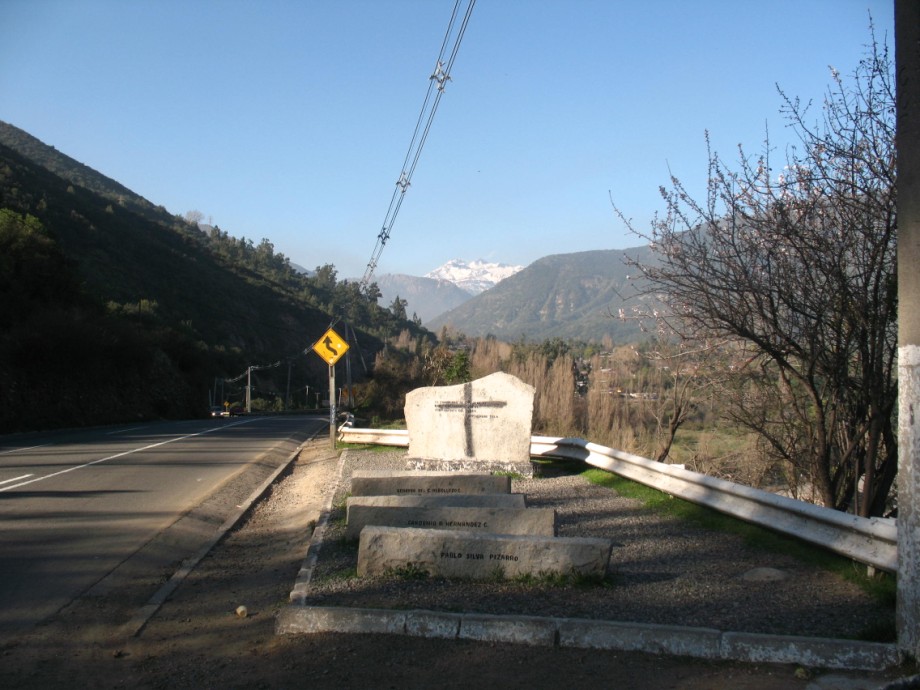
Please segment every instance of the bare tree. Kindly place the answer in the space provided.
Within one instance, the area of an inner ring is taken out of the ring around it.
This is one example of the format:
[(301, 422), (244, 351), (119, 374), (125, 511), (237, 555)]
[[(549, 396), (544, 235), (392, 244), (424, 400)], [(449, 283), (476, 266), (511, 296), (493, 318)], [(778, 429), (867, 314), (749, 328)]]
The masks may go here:
[(203, 213), (197, 210), (190, 210), (185, 214), (184, 219), (189, 223), (196, 226), (202, 222), (204, 217)]
[(894, 109), (892, 66), (886, 47), (879, 47), (874, 35), (865, 57), (848, 81), (835, 70), (818, 119), (810, 121), (809, 107), (781, 92), (783, 116), (799, 141), (786, 151), (782, 173), (771, 167), (769, 135), (760, 156), (749, 158), (741, 148), (735, 170), (710, 149), (708, 191), (704, 202), (694, 200), (677, 177), (662, 192), (668, 212), (654, 219), (650, 233), (637, 232), (655, 249), (657, 264), (635, 264), (649, 283), (648, 291), (664, 299), (678, 331), (690, 338), (705, 336), (742, 341), (750, 351), (734, 409), (735, 419), (762, 435), (774, 456), (792, 465), (803, 480), (813, 483), (818, 500), (826, 505), (867, 515), (882, 514), (897, 468), (896, 403), (896, 237)]
[(727, 354), (724, 343), (677, 338), (659, 339), (651, 350), (644, 353), (645, 357), (655, 364), (659, 374), (659, 380), (650, 411), (657, 424), (655, 460), (664, 463), (670, 453), (679, 429), (696, 413), (703, 398), (711, 394), (713, 389), (721, 386), (724, 370), (721, 365), (725, 362)]

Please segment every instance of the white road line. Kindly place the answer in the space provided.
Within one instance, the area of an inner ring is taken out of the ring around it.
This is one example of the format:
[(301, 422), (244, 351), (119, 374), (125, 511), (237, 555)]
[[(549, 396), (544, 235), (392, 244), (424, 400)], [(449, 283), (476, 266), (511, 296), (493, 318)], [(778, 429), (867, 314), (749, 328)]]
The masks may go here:
[(105, 462), (109, 460), (115, 459), (161, 446), (174, 442), (207, 434), (222, 429), (254, 421), (258, 418), (251, 418), (228, 424), (225, 424), (198, 432), (170, 439), (113, 455), (76, 466), (50, 474), (16, 484), (0, 488), (0, 492), (3, 492), (31, 484), (40, 481)]
[(34, 446), (18, 448), (15, 448), (8, 450), (0, 452), (0, 455), (7, 454), (15, 453), (19, 452), (49, 446), (54, 444), (52, 443), (47, 443)]
[(16, 481), (27, 478), (33, 476), (32, 474), (27, 474), (18, 477), (0, 481), (0, 484), (4, 484)]
[(142, 426), (138, 426), (140, 427), (136, 427), (125, 429), (121, 429), (113, 431), (107, 432), (107, 435), (115, 435), (125, 433), (136, 430), (145, 428), (147, 427)]

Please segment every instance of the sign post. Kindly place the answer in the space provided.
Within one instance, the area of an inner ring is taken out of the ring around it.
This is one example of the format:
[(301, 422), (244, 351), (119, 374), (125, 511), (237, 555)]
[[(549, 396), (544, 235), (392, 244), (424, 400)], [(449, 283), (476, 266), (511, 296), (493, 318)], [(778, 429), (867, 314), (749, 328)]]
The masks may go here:
[(330, 327), (313, 346), (313, 350), (329, 365), (329, 387), (330, 417), (330, 439), (333, 450), (335, 448), (336, 436), (336, 409), (335, 364), (345, 353), (349, 349), (349, 345)]
[(329, 431), (331, 446), (335, 450), (336, 436), (336, 399), (335, 376), (335, 369), (334, 364), (329, 366), (329, 400), (330, 404), (329, 421)]

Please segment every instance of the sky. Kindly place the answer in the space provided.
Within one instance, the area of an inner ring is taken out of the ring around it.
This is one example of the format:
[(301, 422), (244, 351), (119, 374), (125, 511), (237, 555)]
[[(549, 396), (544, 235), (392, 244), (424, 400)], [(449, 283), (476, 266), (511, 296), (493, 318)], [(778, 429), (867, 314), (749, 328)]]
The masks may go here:
[[(0, 117), (181, 217), (193, 210), (234, 237), (272, 241), (275, 250), (306, 269), (333, 263), (340, 278), (361, 278), (376, 249), (456, 0), (0, 0)], [(705, 190), (707, 162), (706, 131), (719, 155), (736, 160), (740, 143), (749, 154), (761, 152), (766, 135), (780, 155), (794, 139), (781, 114), (779, 89), (812, 105), (816, 118), (830, 82), (830, 67), (850, 76), (871, 42), (870, 15), (878, 40), (893, 49), (893, 0), (477, 0), (423, 149), (375, 272), (422, 275), (455, 258), (525, 266), (549, 254), (634, 247), (643, 243), (614, 213), (611, 198), (641, 232), (664, 206), (658, 189), (674, 174), (700, 198)]]

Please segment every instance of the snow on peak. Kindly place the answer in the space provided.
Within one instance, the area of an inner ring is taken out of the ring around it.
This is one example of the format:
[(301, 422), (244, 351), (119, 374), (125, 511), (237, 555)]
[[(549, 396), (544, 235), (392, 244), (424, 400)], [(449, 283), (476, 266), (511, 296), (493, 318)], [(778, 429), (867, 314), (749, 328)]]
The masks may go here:
[(524, 268), (523, 266), (515, 266), (478, 260), (468, 262), (461, 259), (453, 259), (425, 275), (426, 278), (449, 281), (473, 295), (477, 295), (493, 287), (502, 280), (513, 275)]

